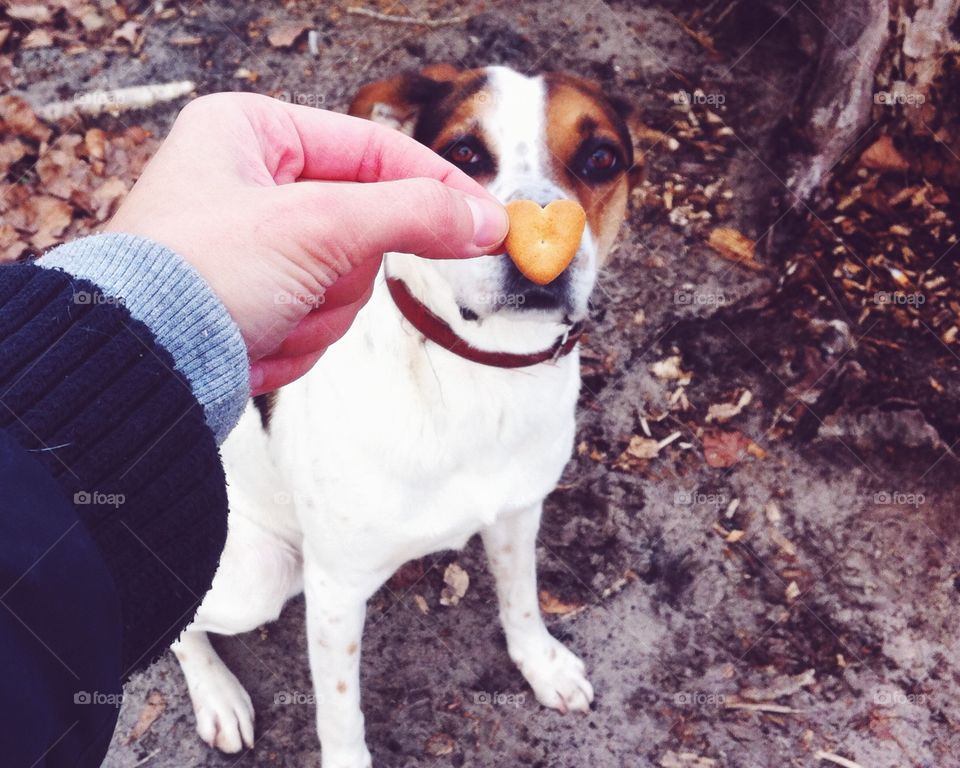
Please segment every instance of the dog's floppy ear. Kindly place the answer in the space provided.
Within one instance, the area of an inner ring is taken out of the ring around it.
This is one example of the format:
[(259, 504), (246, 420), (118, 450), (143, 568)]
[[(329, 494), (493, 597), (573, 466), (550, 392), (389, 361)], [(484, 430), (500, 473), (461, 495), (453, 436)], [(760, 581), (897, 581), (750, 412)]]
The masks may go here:
[(355, 95), (348, 114), (372, 120), (412, 136), (421, 108), (444, 97), (453, 89), (453, 80), (461, 73), (450, 64), (434, 64), (426, 67), (417, 72), (409, 72), (396, 77), (367, 84)]
[(638, 141), (638, 126), (641, 125), (633, 104), (625, 98), (617, 95), (609, 95), (605, 98), (619, 116), (627, 130), (627, 136), (630, 140), (633, 162), (628, 174), (629, 181), (631, 188), (639, 184), (644, 175), (643, 157), (639, 152), (640, 143)]

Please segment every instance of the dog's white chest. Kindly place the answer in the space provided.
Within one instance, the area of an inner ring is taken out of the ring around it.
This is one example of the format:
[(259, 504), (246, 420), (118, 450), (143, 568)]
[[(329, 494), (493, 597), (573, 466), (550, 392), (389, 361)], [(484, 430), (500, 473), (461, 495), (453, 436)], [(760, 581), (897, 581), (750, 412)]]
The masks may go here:
[(470, 363), (432, 346), (425, 349), (419, 337), (395, 317), (388, 298), (379, 290), (350, 331), (308, 376), (285, 390), (271, 427), (270, 446), (295, 501), (305, 540), (349, 552), (379, 570), (395, 568), (407, 560), (438, 550), (462, 547), (471, 536), (505, 512), (522, 510), (539, 502), (552, 489), (570, 455), (574, 434), (574, 409), (579, 383), (576, 354), (555, 363), (517, 370), (503, 370)]

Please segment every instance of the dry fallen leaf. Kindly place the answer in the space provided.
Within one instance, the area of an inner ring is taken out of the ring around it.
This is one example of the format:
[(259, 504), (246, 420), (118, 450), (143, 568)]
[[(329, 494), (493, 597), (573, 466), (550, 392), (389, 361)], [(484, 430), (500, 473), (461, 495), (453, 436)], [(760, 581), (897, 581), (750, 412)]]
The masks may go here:
[(892, 138), (888, 135), (883, 135), (862, 153), (860, 161), (867, 168), (883, 171), (902, 171), (909, 168), (909, 164), (900, 152), (895, 147)]
[(448, 755), (452, 753), (456, 746), (456, 742), (450, 734), (442, 733), (438, 733), (430, 736), (425, 745), (425, 749), (428, 754), (438, 757)]
[(117, 177), (111, 177), (94, 189), (90, 196), (94, 215), (97, 221), (105, 221), (113, 215), (122, 199), (128, 191), (126, 182)]
[(755, 259), (755, 243), (751, 239), (735, 229), (727, 227), (719, 227), (712, 230), (709, 236), (708, 245), (717, 253), (724, 258), (755, 270), (762, 269), (762, 265)]
[(16, 261), (27, 249), (27, 245), (20, 236), (16, 229), (10, 223), (0, 223), (0, 263)]
[(23, 158), (27, 153), (27, 146), (18, 139), (13, 138), (3, 141), (0, 145), (0, 176), (5, 175), (11, 166)]
[(59, 242), (61, 236), (69, 225), (72, 219), (73, 209), (67, 202), (51, 196), (43, 195), (37, 195), (30, 198), (25, 207), (27, 219), (25, 229), (32, 234), (29, 241), (36, 250), (43, 250)]
[(84, 136), (84, 146), (88, 157), (94, 160), (104, 160), (106, 155), (106, 139), (104, 131), (98, 128), (92, 128), (87, 130)]
[(127, 739), (127, 745), (140, 739), (149, 729), (165, 710), (167, 704), (166, 700), (160, 692), (156, 690), (152, 690), (148, 696), (145, 705), (141, 710), (136, 723)]
[(289, 48), (296, 42), (307, 29), (307, 25), (300, 23), (281, 23), (271, 28), (267, 35), (268, 41), (273, 48)]
[(20, 97), (8, 94), (0, 97), (0, 131), (10, 134), (43, 142), (49, 139), (51, 132), (38, 118), (29, 104)]
[(581, 609), (584, 605), (575, 603), (565, 603), (561, 601), (546, 590), (541, 590), (539, 594), (539, 601), (541, 611), (547, 614), (561, 616), (570, 614)]
[(707, 464), (712, 467), (723, 468), (733, 466), (743, 458), (751, 441), (738, 431), (713, 431), (705, 434), (703, 438), (704, 455)]
[(40, 157), (36, 165), (36, 169), (44, 192), (63, 199), (70, 199), (74, 192), (89, 185), (90, 168), (84, 161), (77, 157), (77, 147), (82, 143), (82, 138), (75, 134), (64, 134), (55, 141), (51, 148)]
[(445, 606), (457, 606), (466, 593), (469, 586), (469, 576), (458, 563), (451, 563), (445, 570), (443, 579), (445, 584), (441, 592), (440, 603)]
[(24, 37), (20, 44), (22, 49), (31, 49), (51, 47), (53, 44), (53, 38), (48, 30), (41, 28), (36, 28)]
[(389, 583), (391, 589), (405, 591), (412, 587), (423, 579), (426, 573), (425, 564), (423, 559), (417, 559), (406, 563), (399, 568), (391, 577)]
[(9, 17), (15, 19), (33, 24), (45, 24), (52, 21), (52, 14), (48, 4), (44, 3), (14, 2), (6, 6), (6, 12)]

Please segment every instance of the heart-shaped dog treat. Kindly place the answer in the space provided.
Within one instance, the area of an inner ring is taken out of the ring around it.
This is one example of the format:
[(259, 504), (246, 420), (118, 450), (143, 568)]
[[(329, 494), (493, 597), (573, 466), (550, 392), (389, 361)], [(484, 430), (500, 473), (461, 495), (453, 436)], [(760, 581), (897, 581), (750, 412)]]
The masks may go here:
[(537, 284), (546, 285), (558, 277), (572, 261), (579, 247), (586, 220), (585, 211), (579, 203), (568, 199), (559, 199), (550, 203), (544, 208), (532, 200), (515, 200), (506, 205), (510, 223), (509, 230), (505, 242), (506, 251), (523, 275)]

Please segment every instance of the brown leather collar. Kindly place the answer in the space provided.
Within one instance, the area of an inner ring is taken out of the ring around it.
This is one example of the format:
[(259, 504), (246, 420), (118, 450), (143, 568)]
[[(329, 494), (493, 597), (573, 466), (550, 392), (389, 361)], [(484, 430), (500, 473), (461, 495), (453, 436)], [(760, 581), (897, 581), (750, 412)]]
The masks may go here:
[(583, 324), (578, 322), (563, 336), (558, 338), (552, 346), (545, 350), (527, 354), (487, 351), (475, 347), (461, 337), (445, 322), (415, 297), (400, 278), (388, 277), (387, 282), (390, 293), (401, 314), (428, 340), (467, 360), (485, 365), (503, 368), (520, 368), (558, 359), (572, 352), (583, 332)]

